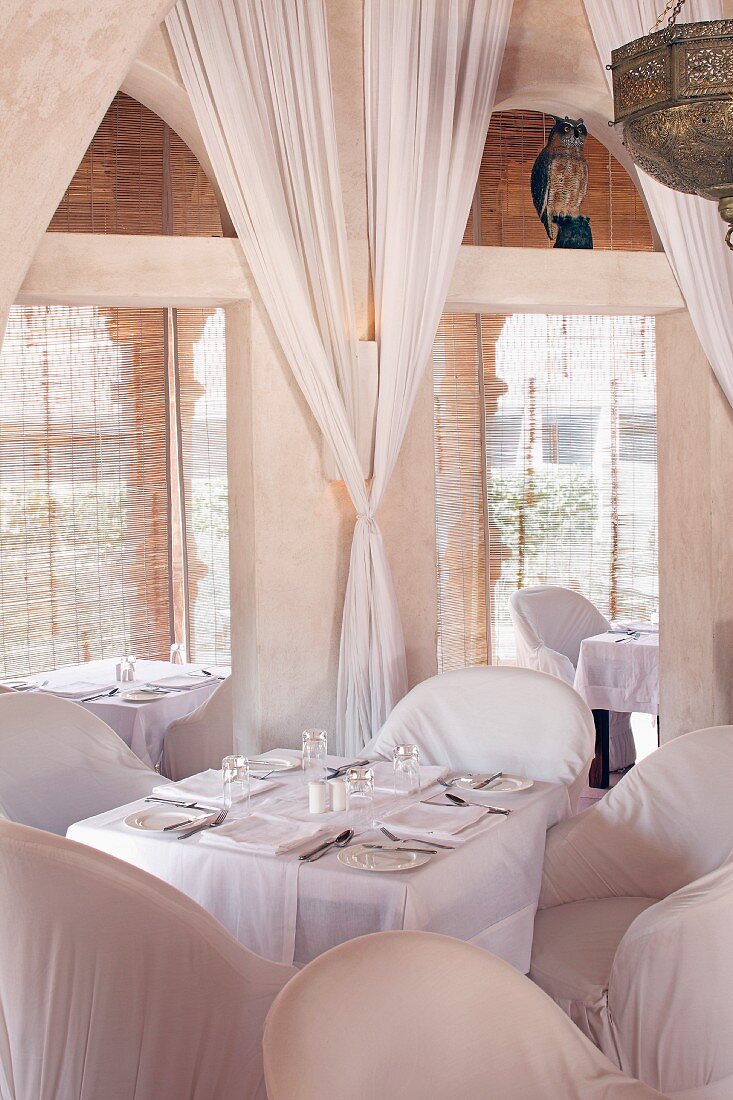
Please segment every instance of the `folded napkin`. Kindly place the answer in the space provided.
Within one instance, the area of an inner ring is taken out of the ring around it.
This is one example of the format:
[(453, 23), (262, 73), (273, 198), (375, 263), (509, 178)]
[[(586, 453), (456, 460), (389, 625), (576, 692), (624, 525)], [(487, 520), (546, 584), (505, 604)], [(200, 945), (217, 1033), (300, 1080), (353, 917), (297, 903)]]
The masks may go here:
[(116, 684), (114, 680), (107, 682), (76, 681), (67, 684), (47, 685), (39, 689), (40, 691), (71, 699), (80, 699), (89, 695), (101, 693), (111, 690)]
[(659, 624), (646, 621), (614, 621), (612, 624), (613, 629), (620, 630), (626, 630), (657, 634), (659, 631)]
[[(374, 772), (374, 785), (375, 791), (394, 791), (394, 766), (392, 761), (378, 761), (371, 765)], [(447, 774), (450, 768), (442, 766), (427, 766), (420, 766), (420, 781), (421, 789), (424, 790), (433, 785)]]
[[(157, 796), (179, 801), (189, 801), (204, 802), (211, 805), (223, 805), (223, 778), (221, 769), (208, 769), (208, 770), (175, 783), (165, 783), (154, 787), (152, 793)], [(260, 794), (277, 786), (275, 781), (253, 779), (250, 784), (250, 791), (252, 797)]]
[[(389, 814), (383, 815), (382, 820), (388, 829), (398, 835), (411, 838), (442, 839), (452, 843), (462, 843), (465, 838), (458, 834), (488, 815), (484, 806), (461, 807), (448, 804), (444, 805), (436, 801), (436, 805), (426, 805), (422, 803), (413, 803)], [(498, 819), (493, 815), (493, 821)]]
[(213, 682), (213, 677), (205, 675), (203, 673), (194, 675), (182, 674), (171, 675), (149, 681), (146, 686), (167, 688), (179, 690), (186, 690), (199, 687), (207, 683)]
[(214, 829), (205, 830), (201, 836), (201, 843), (232, 847), (274, 855), (285, 853), (309, 841), (315, 842), (321, 837), (336, 835), (331, 823), (326, 821), (326, 816), (317, 823), (299, 822), (289, 818), (285, 819), (270, 814), (254, 813), (247, 817), (235, 818)]

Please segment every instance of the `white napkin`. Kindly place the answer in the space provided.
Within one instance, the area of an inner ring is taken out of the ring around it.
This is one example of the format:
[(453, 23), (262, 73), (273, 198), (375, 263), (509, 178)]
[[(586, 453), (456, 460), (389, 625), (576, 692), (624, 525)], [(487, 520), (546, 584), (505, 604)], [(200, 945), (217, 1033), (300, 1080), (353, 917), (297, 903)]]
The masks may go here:
[[(378, 761), (371, 765), (374, 772), (374, 785), (375, 791), (394, 792), (394, 766), (392, 761)], [(450, 768), (442, 766), (427, 766), (420, 766), (420, 782), (422, 791), (433, 785), (447, 774)]]
[(111, 690), (116, 685), (114, 680), (107, 682), (76, 681), (69, 684), (47, 685), (39, 689), (40, 691), (72, 699), (80, 699), (89, 695), (98, 694)]
[[(208, 770), (175, 783), (165, 783), (154, 787), (152, 793), (158, 796), (179, 801), (192, 801), (203, 802), (213, 805), (223, 806), (223, 778), (221, 769), (208, 769)], [(275, 781), (252, 779), (250, 785), (251, 796), (254, 797), (277, 786)]]
[[(458, 834), (488, 815), (484, 806), (460, 807), (436, 802), (435, 806), (421, 803), (414, 803), (383, 816), (382, 820), (388, 829), (398, 835), (406, 837), (444, 840), (454, 843), (462, 843), (465, 838)], [(493, 820), (497, 820), (497, 815), (490, 815)]]
[(612, 622), (612, 628), (619, 630), (626, 630), (637, 631), (645, 633), (657, 634), (659, 631), (659, 625), (648, 621), (617, 621)]
[(177, 674), (167, 676), (153, 680), (147, 682), (147, 686), (169, 688), (179, 690), (186, 690), (203, 686), (204, 684), (213, 682), (213, 678), (202, 673), (197, 675)]
[(323, 819), (317, 823), (298, 822), (292, 819), (283, 819), (276, 816), (262, 813), (256, 813), (246, 817), (233, 819), (214, 829), (205, 830), (201, 837), (201, 843), (240, 848), (275, 855), (287, 852), (309, 841), (317, 841), (321, 836), (335, 835), (332, 826)]

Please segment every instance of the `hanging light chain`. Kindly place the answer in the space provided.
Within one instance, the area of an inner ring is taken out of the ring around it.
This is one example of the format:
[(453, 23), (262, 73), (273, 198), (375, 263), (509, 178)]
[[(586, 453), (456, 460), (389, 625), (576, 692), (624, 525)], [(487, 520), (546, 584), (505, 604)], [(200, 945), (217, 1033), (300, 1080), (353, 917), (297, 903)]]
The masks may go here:
[(686, 0), (668, 0), (668, 2), (654, 25), (648, 33), (652, 33), (660, 27), (666, 16), (668, 16), (667, 25), (671, 27), (676, 23), (677, 16), (680, 14), (681, 9)]

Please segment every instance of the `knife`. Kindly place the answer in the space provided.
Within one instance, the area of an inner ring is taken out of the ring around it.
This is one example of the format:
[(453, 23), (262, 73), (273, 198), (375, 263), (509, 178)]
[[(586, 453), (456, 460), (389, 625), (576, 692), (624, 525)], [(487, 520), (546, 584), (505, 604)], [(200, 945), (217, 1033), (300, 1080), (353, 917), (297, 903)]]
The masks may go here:
[(503, 771), (499, 771), (486, 779), (476, 784), (471, 785), (471, 790), (482, 790), (486, 788), (497, 779), (503, 778)]

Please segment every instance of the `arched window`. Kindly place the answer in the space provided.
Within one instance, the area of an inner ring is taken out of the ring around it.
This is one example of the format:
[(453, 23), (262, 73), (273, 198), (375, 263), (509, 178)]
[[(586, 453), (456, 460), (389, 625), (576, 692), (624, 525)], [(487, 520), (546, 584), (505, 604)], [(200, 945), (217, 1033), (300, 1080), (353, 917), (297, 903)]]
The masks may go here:
[[(433, 349), (439, 640), (438, 669), (513, 659), (514, 645), (506, 600), (513, 589), (543, 582), (577, 588), (609, 615), (643, 616), (655, 607), (657, 596), (656, 461), (656, 409), (654, 319), (646, 317), (556, 316), (526, 313), (503, 315), (445, 313)], [(464, 244), (537, 248), (552, 246), (534, 210), (530, 188), (530, 170), (555, 120), (538, 112), (514, 111), (492, 116)], [(590, 215), (595, 249), (653, 250), (653, 239), (646, 211), (633, 181), (602, 144), (589, 136), (584, 147), (589, 165), (589, 189), (582, 211)]]
[[(3, 391), (0, 449), (0, 676), (23, 674), (98, 657), (116, 657), (129, 650), (143, 656), (167, 658), (172, 640), (186, 642), (190, 660), (224, 663), (230, 659), (224, 317), (217, 309), (129, 309), (51, 305), (13, 307), (0, 360), (0, 385)], [(203, 235), (223, 234), (215, 191), (191, 151), (159, 117), (126, 95), (116, 95), (49, 225), (50, 232)]]

